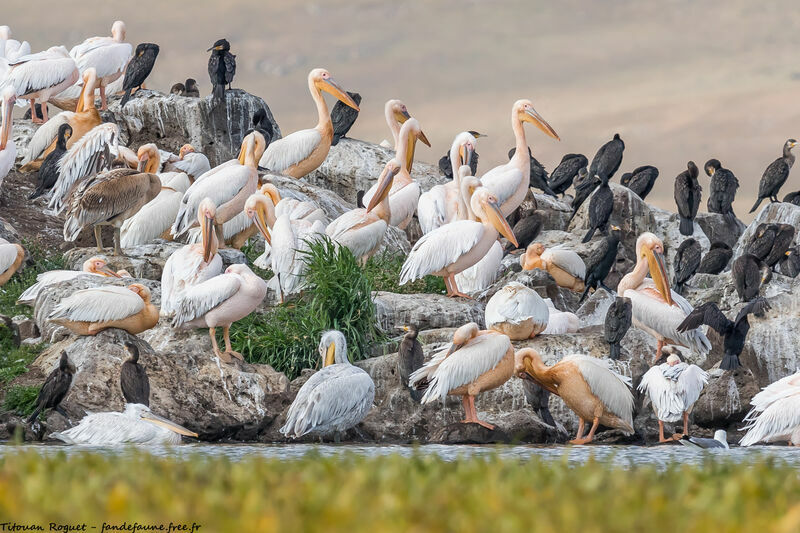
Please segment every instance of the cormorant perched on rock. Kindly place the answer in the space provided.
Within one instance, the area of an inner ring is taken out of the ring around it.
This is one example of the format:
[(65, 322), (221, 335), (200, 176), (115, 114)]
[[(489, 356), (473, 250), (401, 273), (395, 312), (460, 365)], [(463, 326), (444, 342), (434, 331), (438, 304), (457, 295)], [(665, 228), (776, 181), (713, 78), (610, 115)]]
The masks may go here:
[(730, 246), (723, 242), (718, 241), (711, 244), (709, 251), (704, 255), (697, 270), (697, 273), (714, 274), (719, 274), (726, 268), (732, 257), (733, 252)]
[(361, 190), (357, 191), (356, 203), (358, 208), (365, 208), (365, 206), (363, 202), (363, 198), (365, 194), (365, 190)]
[(585, 262), (586, 266), (586, 273), (584, 281), (585, 285), (584, 291), (578, 303), (580, 305), (589, 293), (590, 289), (596, 290), (599, 285), (610, 293), (614, 291), (604, 284), (604, 280), (608, 275), (616, 260), (619, 245), (622, 235), (621, 228), (612, 225), (608, 235), (600, 245), (593, 249)]
[(772, 274), (771, 269), (760, 259), (749, 253), (745, 253), (735, 259), (732, 265), (731, 273), (738, 296), (742, 302), (747, 302), (758, 296), (761, 285), (770, 281)]
[(126, 403), (135, 403), (149, 406), (150, 385), (148, 376), (144, 368), (138, 364), (139, 354), (139, 349), (135, 342), (131, 341), (126, 341), (125, 346), (132, 356), (122, 364), (120, 372), (120, 384), (123, 396)]
[[(341, 138), (345, 136), (354, 124), (360, 112), (349, 105), (337, 100), (330, 114), (333, 128), (333, 138), (330, 146), (336, 146)], [(359, 93), (351, 92), (347, 91), (347, 93), (353, 100), (359, 107), (362, 99)]]
[(207, 51), (212, 52), (209, 58), (208, 65), (208, 72), (213, 88), (213, 98), (219, 100), (224, 99), (225, 87), (228, 86), (229, 90), (236, 71), (236, 66), (235, 55), (230, 52), (230, 43), (225, 39), (219, 39)]
[(759, 186), (759, 191), (757, 200), (750, 211), (751, 214), (756, 210), (764, 199), (768, 198), (773, 202), (778, 202), (777, 195), (781, 187), (787, 179), (795, 160), (795, 156), (790, 150), (798, 144), (794, 139), (788, 139), (783, 146), (783, 155), (771, 163), (763, 173)]
[[(553, 197), (557, 197), (556, 193), (548, 186), (548, 174), (545, 168), (532, 154), (530, 147), (528, 147), (528, 151), (530, 160), (530, 187), (536, 188)], [(514, 156), (516, 149), (515, 147), (509, 150), (508, 155), (509, 160)]]
[(698, 270), (701, 260), (702, 248), (699, 242), (692, 238), (687, 238), (679, 246), (677, 250), (673, 265), (674, 267), (674, 281), (676, 293), (682, 294), (683, 286)]
[(419, 402), (424, 394), (424, 390), (419, 390), (409, 387), (409, 377), (413, 372), (422, 367), (424, 360), (424, 355), (422, 346), (417, 339), (418, 333), (418, 326), (412, 325), (403, 327), (403, 330), (407, 332), (403, 337), (398, 350), (398, 372), (402, 386), (406, 387), (414, 401)]
[(40, 413), (49, 408), (53, 409), (61, 414), (66, 418), (68, 417), (65, 411), (60, 407), (60, 403), (67, 394), (75, 372), (75, 368), (69, 361), (66, 351), (62, 350), (58, 368), (54, 369), (47, 377), (39, 392), (34, 411), (28, 419), (28, 423), (32, 423), (36, 420)]
[(558, 427), (549, 409), (549, 404), (550, 392), (545, 389), (531, 379), (522, 379), (523, 390), (526, 401), (537, 414), (544, 423), (554, 427)]
[[(449, 151), (439, 159), (438, 166), (441, 173), (447, 178), (451, 180), (454, 178), (452, 171), (452, 166), (449, 153)], [(472, 150), (469, 164), (472, 176), (476, 175), (479, 158), (478, 152)], [(470, 129), (467, 133), (468, 133), (476, 139), (488, 136), (486, 135)]]
[(620, 166), (623, 158), (623, 154), (625, 147), (624, 143), (619, 134), (615, 133), (613, 139), (602, 145), (595, 155), (590, 165), (589, 172), (590, 176), (606, 176), (611, 179)]
[(590, 178), (586, 169), (582, 167), (573, 183), (575, 190), (575, 194), (571, 206), (573, 210), (569, 220), (572, 220), (582, 204), (600, 184), (602, 182), (595, 176)]
[(553, 170), (548, 180), (548, 185), (554, 193), (563, 195), (572, 184), (580, 169), (588, 167), (588, 159), (582, 154), (566, 154), (562, 159), (558, 166)]
[(756, 228), (755, 232), (751, 238), (745, 249), (747, 253), (751, 254), (757, 258), (762, 260), (768, 256), (777, 235), (777, 225), (769, 223), (760, 223)]
[(800, 250), (797, 246), (789, 249), (785, 254), (783, 258), (779, 261), (779, 265), (781, 274), (794, 278), (800, 273)]
[(130, 98), (133, 88), (141, 88), (147, 78), (152, 70), (160, 50), (158, 45), (153, 43), (142, 43), (137, 46), (136, 50), (125, 71), (125, 75), (123, 81), (123, 89), (125, 93), (120, 103), (121, 107), (125, 105)]
[(58, 164), (61, 159), (67, 152), (66, 142), (71, 136), (73, 132), (72, 128), (68, 123), (60, 124), (58, 131), (56, 146), (53, 151), (48, 154), (42, 164), (39, 170), (37, 188), (27, 199), (31, 200), (41, 196), (52, 189), (59, 177), (59, 168)]
[(581, 242), (586, 243), (590, 241), (596, 230), (599, 230), (607, 235), (608, 231), (608, 223), (614, 207), (614, 198), (608, 182), (609, 176), (602, 176), (600, 186), (591, 198), (589, 206), (589, 229)]
[(794, 205), (800, 206), (800, 191), (796, 191), (787, 194), (783, 199), (783, 203), (790, 203)]
[(639, 196), (643, 201), (652, 189), (659, 175), (659, 170), (655, 167), (650, 165), (646, 165), (635, 168), (632, 172), (623, 174), (621, 178), (621, 184), (627, 187)]
[(677, 328), (680, 333), (704, 325), (708, 325), (718, 332), (723, 338), (724, 355), (719, 368), (725, 370), (733, 370), (741, 366), (739, 356), (743, 349), (750, 327), (748, 316), (752, 313), (759, 315), (771, 308), (764, 297), (758, 297), (743, 307), (737, 315), (735, 321), (731, 321), (722, 313), (714, 302), (709, 302), (695, 308)]
[(609, 358), (615, 360), (619, 359), (621, 347), (620, 343), (630, 327), (632, 322), (632, 304), (629, 298), (617, 296), (608, 309), (606, 314), (604, 326), (604, 336), (606, 341), (610, 346)]
[(173, 85), (170, 90), (170, 94), (172, 94), (180, 96), (184, 96), (186, 91), (185, 85), (183, 83), (179, 82)]
[(687, 170), (681, 173), (675, 178), (674, 189), (674, 197), (680, 218), (680, 234), (688, 236), (692, 235), (694, 231), (694, 219), (698, 211), (701, 199), (701, 195), (702, 189), (697, 180), (699, 172), (697, 166), (692, 160), (687, 163)]
[(269, 119), (265, 109), (261, 108), (254, 113), (252, 121), (253, 128), (263, 135), (267, 146), (269, 146), (274, 135), (274, 130), (272, 122)]
[[(524, 250), (530, 244), (534, 241), (541, 231), (542, 223), (540, 216), (534, 212), (528, 216), (519, 220), (512, 229), (514, 235), (517, 240), (518, 244), (516, 248)], [(515, 249), (514, 244), (508, 240), (504, 250), (507, 252)]]
[(184, 96), (188, 97), (199, 98), (200, 95), (199, 88), (195, 79), (191, 78), (187, 78), (184, 84), (185, 89)]
[(705, 163), (704, 167), (706, 174), (711, 177), (709, 188), (709, 196), (707, 202), (707, 208), (710, 213), (716, 213), (724, 215), (729, 222), (735, 224), (737, 219), (732, 207), (739, 184), (738, 180), (734, 174), (728, 169), (721, 167), (720, 161), (716, 159), (711, 159)]
[(792, 245), (795, 237), (795, 229), (793, 225), (779, 223), (774, 225), (776, 228), (776, 235), (769, 252), (763, 259), (769, 268), (774, 268), (785, 255)]

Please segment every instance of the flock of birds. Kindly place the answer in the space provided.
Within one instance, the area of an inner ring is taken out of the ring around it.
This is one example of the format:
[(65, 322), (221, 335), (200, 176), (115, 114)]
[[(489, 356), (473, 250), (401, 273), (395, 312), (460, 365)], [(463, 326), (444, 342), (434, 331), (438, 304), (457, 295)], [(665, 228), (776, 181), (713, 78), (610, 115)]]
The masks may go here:
[[(451, 345), (425, 361), (413, 326), (400, 344), (401, 378), (422, 404), (461, 396), (467, 422), (493, 427), (478, 418), (474, 398), (518, 375), (561, 397), (580, 419), (576, 445), (592, 441), (599, 425), (634, 432), (631, 380), (614, 371), (610, 361), (620, 356), (620, 342), (632, 324), (658, 340), (655, 362), (638, 387), (651, 398), (665, 442), (663, 422), (683, 422), (682, 438), (688, 433), (688, 414), (707, 381), (707, 373), (672, 354), (662, 363), (662, 348), (676, 344), (705, 355), (712, 346), (700, 327), (708, 324), (724, 337), (723, 369), (736, 369), (749, 327), (748, 316), (769, 309), (757, 292), (775, 268), (794, 277), (799, 269), (792, 225), (763, 224), (732, 268), (736, 289), (747, 304), (732, 322), (711, 302), (695, 309), (679, 292), (695, 272), (719, 273), (727, 267), (733, 252), (724, 243), (714, 243), (705, 257), (692, 234), (701, 196), (697, 167), (692, 161), (675, 180), (675, 199), (685, 240), (676, 252), (674, 290), (668, 279), (663, 241), (650, 232), (637, 236), (635, 266), (612, 291), (603, 283), (615, 262), (622, 234), (610, 221), (615, 206), (610, 180), (620, 167), (625, 145), (618, 133), (590, 161), (582, 154), (567, 154), (549, 176), (530, 150), (525, 123), (558, 141), (558, 134), (526, 98), (513, 103), (509, 115), (515, 142), (508, 161), (477, 176), (477, 131), (460, 132), (438, 165), (451, 181), (424, 192), (411, 175), (417, 140), (431, 146), (419, 123), (400, 100), (387, 101), (384, 114), (392, 135), (394, 152), (370, 190), (359, 193), (359, 206), (331, 221), (315, 203), (284, 197), (260, 170), (300, 179), (319, 167), (358, 117), (360, 94), (346, 92), (324, 68), (308, 74), (308, 88), (319, 115), (316, 126), (276, 139), (266, 112), (258, 111), (236, 157), (212, 168), (207, 158), (187, 144), (175, 155), (145, 143), (135, 152), (121, 144), (118, 126), (103, 121), (96, 105), (95, 90), (105, 110), (108, 94), (124, 93), (120, 104), (124, 107), (151, 72), (160, 48), (152, 43), (126, 44), (124, 23), (116, 21), (110, 37), (91, 37), (68, 52), (62, 45), (32, 55), (27, 44), (11, 40), (7, 26), (0, 29), (0, 90), (3, 112), (0, 139), (0, 180), (15, 166), (16, 148), (10, 139), (12, 103), (28, 101), (32, 122), (42, 122), (32, 137), (19, 171), (39, 173), (32, 200), (45, 195), (50, 209), (64, 216), (64, 240), (73, 241), (90, 227), (102, 254), (101, 227), (114, 227), (114, 255), (124, 254), (126, 248), (160, 239), (186, 242), (168, 258), (161, 277), (161, 309), (152, 304), (150, 290), (140, 283), (78, 290), (58, 302), (48, 318), (78, 335), (92, 335), (112, 327), (135, 335), (154, 327), (163, 317), (175, 327), (208, 328), (214, 355), (227, 364), (243, 357), (231, 348), (229, 327), (258, 308), (271, 285), (282, 300), (301, 290), (305, 264), (301, 255), (311, 241), (326, 236), (365, 262), (382, 247), (388, 226), (406, 228), (416, 215), (423, 233), (403, 263), (400, 284), (431, 275), (443, 277), (449, 297), (463, 297), (494, 282), (503, 255), (519, 248), (521, 268), (546, 270), (559, 286), (581, 293), (581, 301), (600, 286), (617, 295), (606, 316), (605, 336), (610, 345), (609, 360), (575, 353), (548, 367), (531, 347), (515, 351), (511, 341), (578, 330), (578, 319), (520, 283), (510, 283), (486, 304), (486, 331), (473, 322), (456, 329)], [(322, 369), (304, 384), (289, 410), (282, 434), (295, 438), (310, 433), (338, 435), (359, 423), (371, 408), (376, 388), (369, 375), (349, 362), (342, 332), (328, 331), (321, 338)], [(131, 359), (122, 366), (121, 389), (128, 405), (123, 413), (95, 413), (55, 437), (71, 443), (174, 442), (194, 433), (150, 412), (147, 374), (138, 364), (138, 346), (130, 342)], [(584, 242), (603, 236), (587, 262), (566, 246), (547, 248), (535, 241), (542, 225), (535, 213), (519, 213), (531, 186), (556, 197), (574, 186), (573, 217), (587, 200), (589, 227)], [(783, 439), (800, 444), (800, 373), (776, 382), (755, 397), (743, 444)], [(704, 167), (711, 180), (708, 208), (735, 221), (732, 204), (739, 183), (734, 174), (712, 158)], [(88, 259), (81, 270), (42, 273), (19, 301), (32, 306), (43, 287), (80, 276), (130, 277), (127, 272), (112, 271), (101, 256)], [(219, 248), (240, 246), (260, 233), (267, 249), (256, 263), (275, 273), (269, 284), (241, 263), (223, 269)], [(236, 63), (227, 40), (221, 39), (211, 47), (208, 68), (214, 100), (221, 101), (234, 78)], [(42, 388), (32, 423), (45, 408), (58, 408), (76, 372), (65, 352)], [(756, 209), (765, 197), (774, 202), (793, 165), (795, 141), (790, 139), (762, 177)], [(642, 166), (622, 176), (621, 183), (645, 199), (660, 174), (653, 166)], [(0, 286), (22, 266), (24, 251), (19, 244), (0, 243)], [(172, 87), (179, 97), (199, 97), (195, 79)], [(76, 109), (48, 117), (47, 103)], [(330, 114), (323, 91), (339, 100)], [(224, 351), (217, 345), (216, 328), (223, 329)], [(796, 192), (784, 201), (800, 202)]]

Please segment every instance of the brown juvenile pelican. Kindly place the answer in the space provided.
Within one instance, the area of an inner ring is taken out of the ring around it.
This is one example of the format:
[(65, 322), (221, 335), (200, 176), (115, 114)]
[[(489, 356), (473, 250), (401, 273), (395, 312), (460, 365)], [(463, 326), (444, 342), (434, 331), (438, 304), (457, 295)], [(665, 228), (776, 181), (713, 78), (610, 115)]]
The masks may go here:
[(108, 286), (79, 290), (59, 302), (48, 317), (53, 322), (63, 326), (78, 335), (94, 335), (106, 329), (112, 328), (123, 329), (134, 336), (155, 326), (158, 321), (159, 311), (151, 302), (151, 291), (142, 284), (132, 284), (126, 287)]
[[(47, 122), (48, 117), (46, 104), (50, 97), (56, 95), (75, 83), (78, 79), (80, 74), (76, 63), (63, 46), (54, 46), (45, 51), (20, 57), (8, 62), (8, 69), (4, 74), (3, 84), (14, 88), (15, 93), (18, 98), (28, 100), (30, 104), (32, 122), (37, 123)], [(37, 101), (42, 104), (43, 119), (38, 119), (35, 110), (35, 105)]]
[(230, 52), (230, 43), (224, 38), (216, 41), (213, 46), (206, 51), (211, 53), (208, 63), (208, 72), (213, 89), (212, 93), (214, 100), (220, 100), (224, 98), (226, 84), (229, 89), (236, 72), (236, 56)]
[(696, 165), (692, 160), (687, 163), (687, 170), (679, 174), (676, 178), (674, 184), (674, 197), (677, 207), (680, 220), (680, 225), (679, 230), (682, 235), (691, 236), (694, 232), (694, 219), (696, 215), (700, 204), (702, 189), (697, 180), (698, 174), (698, 169)]
[(25, 251), (21, 245), (14, 243), (10, 243), (4, 239), (0, 238), (0, 286), (3, 286), (20, 267), (24, 261)]
[(759, 186), (758, 197), (753, 207), (751, 208), (750, 213), (754, 212), (765, 198), (769, 198), (771, 202), (778, 202), (777, 195), (780, 189), (787, 179), (790, 171), (795, 161), (795, 156), (791, 151), (798, 143), (793, 139), (788, 139), (783, 146), (783, 152), (782, 156), (771, 163), (763, 173)]
[(186, 91), (185, 86), (183, 83), (178, 82), (173, 85), (170, 90), (170, 93), (173, 94), (180, 96), (184, 96)]
[(133, 57), (127, 65), (123, 82), (123, 90), (126, 92), (120, 102), (122, 108), (128, 101), (134, 88), (142, 88), (146, 79), (152, 70), (160, 50), (159, 46), (153, 43), (140, 43), (137, 47)]
[(308, 76), (308, 86), (318, 111), (318, 123), (314, 128), (297, 131), (271, 143), (260, 159), (258, 165), (273, 172), (297, 178), (302, 177), (319, 167), (328, 154), (333, 136), (333, 129), (327, 105), (321, 93), (327, 92), (354, 109), (359, 110), (358, 106), (342, 87), (335, 82), (327, 70), (318, 68), (311, 71)]
[(47, 377), (38, 394), (34, 411), (28, 419), (28, 423), (33, 423), (38, 417), (40, 413), (47, 409), (52, 409), (58, 412), (67, 419), (68, 417), (65, 411), (61, 408), (60, 403), (66, 395), (72, 382), (73, 376), (76, 370), (69, 360), (66, 351), (62, 351), (60, 357), (58, 367), (53, 370)]
[(120, 373), (120, 384), (122, 393), (126, 403), (132, 403), (150, 406), (149, 402), (150, 388), (149, 379), (145, 370), (138, 362), (139, 358), (139, 347), (134, 341), (128, 340), (124, 342), (126, 348), (131, 355), (121, 366)]

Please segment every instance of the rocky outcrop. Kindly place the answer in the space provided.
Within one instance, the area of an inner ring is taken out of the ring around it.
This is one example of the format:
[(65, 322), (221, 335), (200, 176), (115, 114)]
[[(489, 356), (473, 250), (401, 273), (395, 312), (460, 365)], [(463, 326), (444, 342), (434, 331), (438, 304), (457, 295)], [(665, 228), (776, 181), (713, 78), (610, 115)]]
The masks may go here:
[(719, 242), (723, 242), (733, 248), (747, 227), (739, 220), (731, 221), (723, 215), (716, 213), (698, 213), (696, 220), (703, 232), (711, 243)]
[(385, 331), (391, 333), (396, 332), (405, 325), (414, 324), (421, 330), (433, 329), (447, 327), (457, 327), (471, 321), (478, 323), (482, 328), (484, 324), (484, 304), (478, 301), (459, 298), (450, 298), (444, 295), (424, 294), (400, 294), (385, 292), (376, 292), (374, 296), (378, 325)]
[[(734, 249), (734, 259), (744, 253), (754, 234), (759, 224), (764, 223), (781, 223), (791, 225), (796, 228), (800, 228), (800, 207), (790, 203), (783, 202), (769, 203), (761, 209), (754, 220), (747, 228), (742, 235)], [(800, 241), (800, 230), (795, 235), (794, 246)]]

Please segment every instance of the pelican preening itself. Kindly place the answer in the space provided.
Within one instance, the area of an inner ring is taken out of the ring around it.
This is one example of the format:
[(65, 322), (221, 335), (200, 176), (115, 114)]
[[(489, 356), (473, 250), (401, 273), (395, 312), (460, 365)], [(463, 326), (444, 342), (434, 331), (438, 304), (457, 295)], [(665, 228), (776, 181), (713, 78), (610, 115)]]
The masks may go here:
[(36, 421), (40, 413), (47, 409), (52, 409), (68, 419), (66, 412), (61, 408), (60, 403), (66, 395), (69, 390), (74, 375), (76, 371), (74, 365), (70, 362), (66, 351), (62, 351), (60, 355), (58, 366), (48, 375), (39, 392), (33, 412), (28, 419), (28, 423), (32, 423)]
[[(677, 355), (672, 354), (668, 357), (666, 362), (652, 367), (644, 375), (639, 385), (639, 390), (648, 394), (659, 424), (659, 442), (663, 443), (672, 440), (678, 440), (688, 433), (688, 418), (693, 406), (699, 397), (708, 380), (708, 374), (696, 365), (681, 362)], [(683, 433), (675, 434), (668, 440), (664, 435), (664, 422), (677, 422), (683, 420)]]
[(90, 414), (84, 417), (78, 425), (61, 432), (52, 433), (50, 437), (60, 440), (68, 444), (96, 445), (146, 444), (154, 445), (181, 444), (181, 436), (197, 437), (199, 435), (180, 425), (154, 414), (147, 406), (140, 404), (127, 404), (123, 412), (110, 412)]
[[(600, 425), (621, 430), (626, 435), (633, 434), (633, 419), (634, 399), (630, 390), (631, 380), (611, 369), (607, 360), (579, 354), (568, 355), (557, 363), (549, 367), (544, 364), (538, 352), (528, 347), (517, 352), (517, 359), (514, 370), (519, 377), (532, 380), (550, 392), (561, 397), (569, 408), (579, 417), (579, 426), (576, 437), (570, 444), (585, 444), (592, 441), (597, 429)], [(585, 425), (589, 420), (592, 424), (589, 433), (584, 437)]]
[(2, 99), (1, 107), (2, 117), (2, 123), (0, 126), (0, 186), (2, 186), (3, 180), (14, 166), (17, 152), (16, 146), (13, 140), (9, 140), (13, 120), (12, 117), (12, 105), (16, 99), (16, 94), (13, 88), (5, 87), (0, 95)]
[(556, 308), (549, 297), (544, 299), (549, 312), (547, 327), (539, 334), (544, 335), (549, 335), (573, 333), (577, 332), (580, 327), (580, 321), (576, 314), (568, 311), (562, 311)]
[[(655, 361), (660, 359), (663, 346), (669, 344), (683, 346), (704, 354), (711, 350), (711, 345), (704, 333), (698, 330), (679, 332), (679, 326), (693, 310), (691, 304), (681, 296), (670, 289), (663, 255), (664, 249), (662, 241), (650, 232), (639, 235), (636, 244), (637, 263), (632, 271), (621, 279), (617, 289), (619, 296), (630, 298), (632, 305), (634, 326), (645, 331), (654, 337), (658, 343)], [(648, 271), (652, 279), (646, 278)]]
[(439, 400), (443, 402), (448, 395), (461, 396), (465, 414), (464, 423), (476, 423), (489, 429), (494, 429), (493, 425), (479, 419), (474, 404), (475, 397), (482, 392), (499, 387), (513, 376), (515, 361), (515, 354), (508, 336), (495, 331), (485, 330), (481, 331), (476, 323), (471, 322), (455, 330), (451, 347), (436, 354), (421, 368), (413, 373), (410, 378), (410, 386), (427, 389), (421, 400), (423, 404)]
[(333, 129), (327, 105), (321, 93), (327, 92), (354, 109), (359, 110), (358, 106), (342, 87), (335, 82), (327, 70), (318, 68), (311, 71), (308, 76), (308, 86), (318, 111), (318, 123), (314, 128), (297, 131), (272, 142), (260, 158), (259, 165), (273, 172), (297, 178), (301, 178), (319, 167), (328, 155), (333, 136)]
[(750, 446), (760, 442), (788, 441), (789, 445), (800, 446), (800, 371), (792, 375), (787, 376), (773, 383), (754, 396), (751, 401), (752, 409), (745, 418), (747, 425), (743, 428), (748, 431), (740, 441), (740, 446)]
[(77, 335), (94, 335), (106, 329), (113, 328), (122, 329), (133, 335), (140, 333), (154, 327), (158, 321), (159, 311), (150, 301), (151, 291), (143, 285), (135, 283), (126, 287), (108, 286), (79, 290), (59, 302), (50, 314), (49, 320), (65, 327)]
[(299, 390), (288, 411), (286, 421), (279, 431), (287, 437), (298, 438), (310, 432), (324, 437), (333, 434), (336, 440), (346, 431), (361, 422), (371, 409), (374, 400), (375, 386), (371, 377), (363, 370), (352, 365), (348, 359), (345, 335), (335, 329), (323, 333), (319, 346), (319, 351), (322, 361), (322, 368), (308, 379)]
[(493, 296), (487, 303), (485, 313), (485, 320), (488, 328), (507, 335), (511, 340), (522, 340), (535, 337), (547, 327), (549, 319), (549, 309), (544, 300), (533, 290), (518, 282), (511, 282)]
[(186, 173), (180, 173), (160, 174), (161, 188), (157, 196), (144, 205), (136, 214), (125, 220), (120, 229), (121, 247), (123, 249), (138, 245), (151, 243), (156, 239), (173, 240), (170, 230), (180, 209), (181, 201), (186, 191), (190, 186), (190, 180)]
[(122, 277), (119, 272), (115, 272), (109, 268), (105, 259), (98, 256), (87, 259), (83, 264), (81, 270), (55, 270), (44, 272), (38, 275), (35, 283), (23, 292), (17, 300), (17, 305), (26, 305), (33, 306), (40, 292), (45, 288), (53, 284), (71, 280), (83, 276), (88, 276), (113, 277), (118, 278)]
[(520, 258), (520, 264), (524, 270), (532, 270), (537, 268), (547, 271), (554, 279), (559, 286), (581, 293), (584, 289), (584, 279), (586, 275), (586, 268), (585, 264), (578, 254), (562, 245), (546, 249), (542, 243), (534, 243), (529, 245), (525, 253)]
[(10, 243), (4, 239), (0, 238), (0, 287), (2, 287), (20, 267), (24, 261), (25, 251), (21, 245), (14, 243)]
[(177, 158), (173, 155), (162, 161), (163, 164), (161, 172), (182, 172), (187, 174), (192, 182), (211, 169), (208, 158), (202, 153), (196, 151), (194, 147), (190, 144), (185, 144), (180, 149)]

